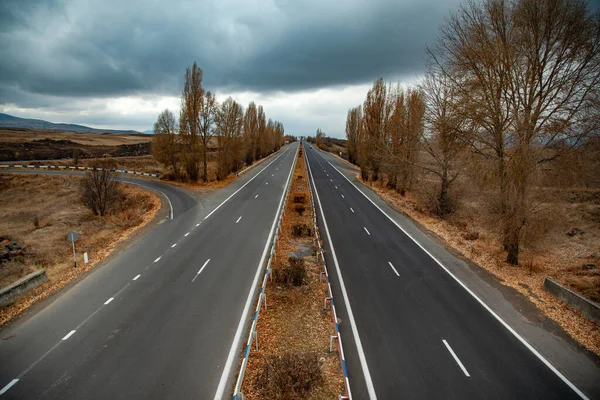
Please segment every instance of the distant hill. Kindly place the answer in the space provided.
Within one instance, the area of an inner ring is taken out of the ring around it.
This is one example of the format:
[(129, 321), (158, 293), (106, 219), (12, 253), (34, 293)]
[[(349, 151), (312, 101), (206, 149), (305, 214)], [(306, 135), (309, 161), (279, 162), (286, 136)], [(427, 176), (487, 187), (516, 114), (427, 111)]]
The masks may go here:
[(152, 129), (148, 129), (150, 130), (146, 130), (141, 133), (148, 134), (154, 134), (154, 130)]
[(48, 130), (59, 130), (79, 132), (105, 133), (120, 134), (139, 134), (140, 132), (133, 130), (121, 130), (101, 129), (97, 129), (81, 125), (61, 123), (54, 123), (42, 120), (34, 119), (28, 119), (16, 117), (6, 114), (0, 112), (0, 127), (29, 129)]

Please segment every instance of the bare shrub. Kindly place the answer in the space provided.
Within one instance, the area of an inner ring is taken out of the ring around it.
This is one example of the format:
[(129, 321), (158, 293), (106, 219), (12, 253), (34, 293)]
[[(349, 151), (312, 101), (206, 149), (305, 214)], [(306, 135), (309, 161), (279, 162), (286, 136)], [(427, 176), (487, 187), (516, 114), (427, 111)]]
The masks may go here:
[(292, 236), (297, 237), (305, 237), (310, 236), (314, 233), (313, 232), (312, 228), (306, 224), (302, 223), (303, 224), (296, 224), (292, 226)]
[(302, 204), (306, 203), (306, 194), (304, 193), (295, 193), (294, 196), (294, 203), (302, 203)]
[(304, 285), (308, 276), (306, 268), (304, 259), (300, 258), (292, 257), (288, 257), (289, 264), (285, 266), (278, 268), (274, 269), (274, 275), (275, 281), (286, 286), (299, 286)]
[(262, 399), (284, 399), (288, 400), (300, 399), (304, 399), (309, 391), (323, 382), (323, 376), (317, 353), (315, 352), (309, 352), (307, 353), (287, 353), (281, 356), (271, 356), (265, 359), (265, 363), (263, 368), (257, 378), (255, 386)]
[(296, 204), (295, 206), (295, 210), (298, 214), (298, 215), (302, 216), (306, 209), (304, 205), (300, 204)]
[(114, 169), (114, 164), (105, 160), (98, 160), (92, 166), (94, 169), (86, 173), (86, 177), (81, 181), (81, 199), (84, 205), (89, 208), (96, 215), (104, 216), (113, 208), (120, 196), (120, 183), (114, 173), (110, 172), (110, 169)]

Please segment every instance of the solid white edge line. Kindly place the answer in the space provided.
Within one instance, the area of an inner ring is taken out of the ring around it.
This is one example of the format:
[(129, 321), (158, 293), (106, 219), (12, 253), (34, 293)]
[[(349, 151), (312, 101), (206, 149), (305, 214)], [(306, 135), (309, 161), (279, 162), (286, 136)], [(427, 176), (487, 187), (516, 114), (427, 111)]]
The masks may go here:
[(214, 399), (217, 400), (222, 400), (233, 363), (240, 349), (240, 342), (242, 334), (246, 329), (248, 315), (261, 274), (263, 265), (269, 250), (271, 242), (276, 226), (278, 217), (284, 200), (286, 189), (293, 172), (293, 161), (287, 180), (282, 193), (278, 209), (277, 210), (273, 222), (261, 259), (258, 264), (254, 280), (250, 288), (243, 312), (238, 325), (235, 336), (224, 367)]
[(9, 383), (6, 386), (0, 390), (0, 395), (2, 395), (5, 393), (20, 380), (18, 379), (14, 379)]
[[(274, 162), (283, 155), (287, 153), (289, 151), (289, 147), (279, 155), (268, 164), (251, 178), (243, 185), (228, 197), (214, 209), (207, 215), (204, 218), (205, 221), (208, 218), (215, 212), (224, 204), (253, 180), (258, 176), (267, 168)], [(199, 224), (195, 225), (198, 226)]]
[(65, 341), (71, 337), (76, 331), (77, 330), (72, 330), (62, 338), (62, 341)]
[(170, 211), (170, 218), (171, 222), (174, 218), (174, 213), (172, 204), (170, 198), (162, 191), (153, 187), (144, 185), (138, 183), (127, 181), (120, 181), (127, 184), (131, 184), (145, 188), (151, 190), (153, 190), (163, 195), (167, 200), (169, 205)]
[(363, 227), (367, 234), (370, 235), (371, 235), (369, 231), (368, 231), (366, 227)]
[(401, 276), (400, 275), (396, 269), (391, 262), (388, 262), (388, 263), (393, 270), (396, 274), (397, 276)]
[(321, 214), (324, 226), (330, 247), (332, 256), (338, 277), (342, 294), (348, 315), (357, 350), (369, 396), (370, 399), (375, 400), (377, 398), (368, 367), (366, 359), (353, 314), (338, 261), (328, 228), (327, 222), (324, 214), (317, 189), (314, 180), (309, 161), (307, 164), (312, 183), (315, 190), (315, 196), (317, 200)]
[(108, 299), (104, 304), (104, 305), (108, 305), (110, 303), (114, 300), (114, 297), (112, 297)]
[(235, 223), (237, 224), (242, 218), (242, 216), (240, 216), (236, 221)]
[(161, 256), (160, 256), (154, 260), (154, 263), (158, 262), (161, 258)]
[(421, 244), (384, 211), (349, 179), (327, 160), (324, 160), (343, 177), (372, 204), (381, 212), (395, 225), (414, 242), (463, 288), (517, 339), (557, 376), (579, 396), (583, 399), (588, 400), (590, 399), (558, 370), (540, 353), (520, 335), (494, 311), (470, 289), (447, 268)]
[(458, 357), (450, 346), (447, 342), (445, 339), (442, 340), (448, 350), (456, 362), (462, 370), (464, 374), (468, 377), (470, 377), (470, 376), (468, 372)]
[(136, 281), (139, 277), (140, 279), (141, 274), (136, 275), (133, 279), (133, 281)]

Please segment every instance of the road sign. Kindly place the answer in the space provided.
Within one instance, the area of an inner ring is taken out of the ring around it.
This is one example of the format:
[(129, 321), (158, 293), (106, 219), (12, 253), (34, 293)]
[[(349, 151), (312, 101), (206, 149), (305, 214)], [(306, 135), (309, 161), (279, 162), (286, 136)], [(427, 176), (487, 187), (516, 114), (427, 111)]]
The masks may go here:
[(68, 233), (68, 240), (71, 241), (73, 250), (74, 265), (75, 269), (77, 266), (76, 259), (75, 244), (74, 244), (78, 239), (78, 235), (77, 233), (72, 231)]

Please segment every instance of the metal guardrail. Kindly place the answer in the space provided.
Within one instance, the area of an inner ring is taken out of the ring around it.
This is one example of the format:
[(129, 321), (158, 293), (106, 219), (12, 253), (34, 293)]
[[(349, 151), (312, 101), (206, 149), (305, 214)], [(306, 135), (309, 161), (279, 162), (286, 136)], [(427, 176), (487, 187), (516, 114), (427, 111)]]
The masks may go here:
[[(293, 180), (293, 178), (289, 180), (285, 193), (285, 198), (279, 213), (276, 232), (272, 240), (270, 253), (262, 283), (250, 331), (246, 345), (240, 369), (233, 393), (233, 400), (244, 400), (243, 393), (241, 389), (253, 341), (255, 345), (255, 349), (258, 350), (258, 333), (256, 329), (259, 316), (262, 304), (266, 310), (267, 305), (265, 289), (266, 289), (267, 278), (272, 276), (271, 264), (275, 253), (275, 248), (281, 228), (281, 222), (286, 208), (290, 193)], [(297, 149), (292, 166), (292, 176), (295, 169), (298, 153)]]
[[(103, 170), (102, 168), (86, 167), (72, 166), (50, 165), (35, 165), (13, 164), (0, 164), (0, 169), (18, 168), (37, 169), (57, 169), (62, 170), (66, 169), (75, 170), (85, 170), (83, 171), (92, 170)], [(134, 175), (144, 176), (158, 178), (160, 177), (160, 174), (153, 174), (122, 169), (110, 169), (109, 172), (120, 173), (124, 173)]]
[[(315, 234), (315, 241), (318, 248), (317, 257), (317, 261), (320, 255), (323, 268), (323, 272), (321, 272), (320, 279), (324, 276), (328, 287), (328, 297), (325, 298), (324, 302), (324, 306), (326, 309), (328, 301), (331, 305), (332, 315), (335, 328), (336, 334), (330, 336), (330, 352), (333, 351), (333, 344), (336, 339), (338, 346), (338, 352), (344, 378), (345, 395), (340, 395), (338, 400), (352, 399), (346, 362), (342, 342), (341, 333), (339, 327), (336, 309), (328, 271), (324, 256), (323, 250), (318, 232), (317, 217), (316, 209), (312, 192), (312, 187), (309, 180), (309, 191), (313, 213), (313, 226)], [(308, 163), (307, 155), (305, 153), (305, 162)]]

